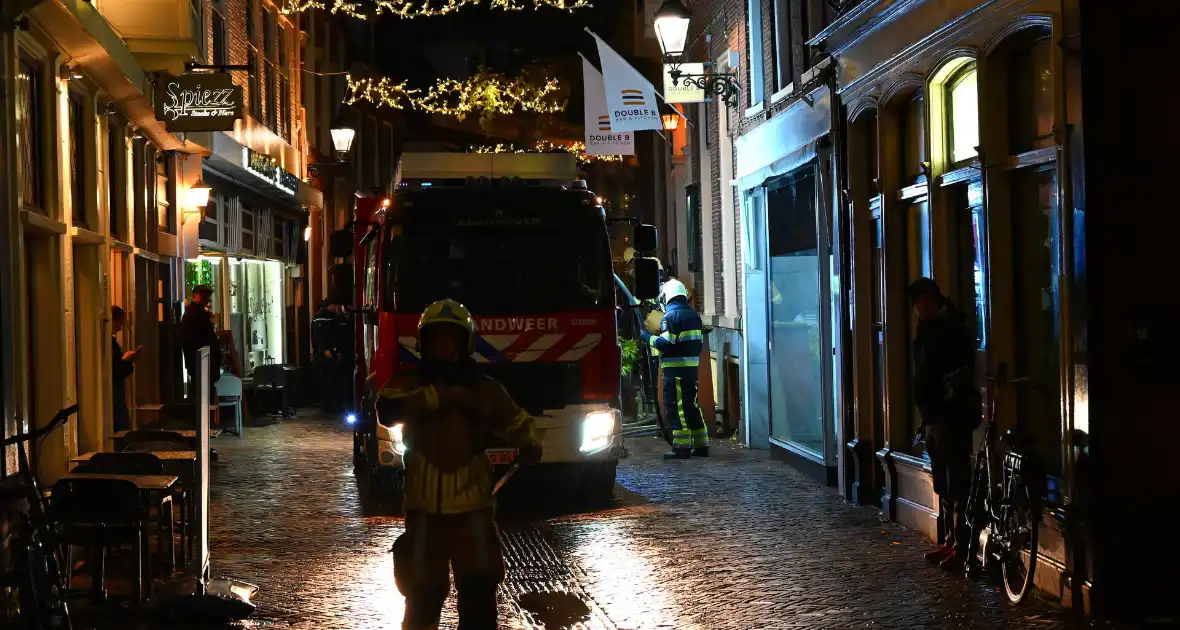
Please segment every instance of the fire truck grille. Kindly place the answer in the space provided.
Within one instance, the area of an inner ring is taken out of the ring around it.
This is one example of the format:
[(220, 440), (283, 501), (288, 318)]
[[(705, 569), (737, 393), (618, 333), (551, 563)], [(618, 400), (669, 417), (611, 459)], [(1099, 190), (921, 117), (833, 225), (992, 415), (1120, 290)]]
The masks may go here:
[(561, 408), (582, 398), (581, 391), (582, 383), (579, 363), (524, 364), (520, 363), (504, 363), (482, 365), (488, 374), (502, 383), (517, 403), (531, 414), (539, 414), (545, 410)]

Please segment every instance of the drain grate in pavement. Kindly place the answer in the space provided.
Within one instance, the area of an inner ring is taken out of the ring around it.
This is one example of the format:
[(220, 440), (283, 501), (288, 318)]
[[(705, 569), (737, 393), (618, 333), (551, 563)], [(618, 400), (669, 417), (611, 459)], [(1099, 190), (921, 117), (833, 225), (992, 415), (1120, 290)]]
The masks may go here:
[(538, 630), (618, 630), (614, 624), (581, 586), (576, 577), (537, 530), (530, 529), (516, 532), (505, 532), (503, 536), (507, 577), (501, 588), (503, 594), (512, 604), (528, 628)]

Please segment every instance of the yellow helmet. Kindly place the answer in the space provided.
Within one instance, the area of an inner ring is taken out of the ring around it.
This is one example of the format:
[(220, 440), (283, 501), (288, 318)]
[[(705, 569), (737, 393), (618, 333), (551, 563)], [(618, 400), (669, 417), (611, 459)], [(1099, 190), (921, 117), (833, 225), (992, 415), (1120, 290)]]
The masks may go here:
[(629, 246), (624, 250), (623, 257), (623, 263), (630, 263), (635, 256), (635, 252), (634, 248)]
[(427, 306), (421, 316), (417, 327), (419, 344), (420, 346), (422, 332), (425, 327), (437, 324), (449, 324), (461, 328), (468, 335), (468, 353), (474, 353), (475, 337), (475, 325), (472, 317), (467, 308), (458, 302), (449, 298), (434, 302)]

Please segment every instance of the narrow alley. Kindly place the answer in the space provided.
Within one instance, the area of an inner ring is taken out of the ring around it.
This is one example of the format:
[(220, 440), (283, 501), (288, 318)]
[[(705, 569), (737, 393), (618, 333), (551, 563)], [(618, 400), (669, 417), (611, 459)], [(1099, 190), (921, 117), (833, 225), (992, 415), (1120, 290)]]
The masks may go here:
[[(511, 494), (501, 510), (510, 574), (501, 591), (501, 628), (735, 629), (776, 628), (1071, 628), (1071, 614), (1033, 598), (1021, 608), (1011, 608), (994, 585), (974, 584), (924, 565), (920, 555), (927, 547), (917, 534), (878, 521), (876, 512), (843, 504), (832, 492), (759, 453), (721, 446), (712, 461), (664, 462), (662, 444), (654, 439), (629, 440), (632, 455), (621, 465), (614, 504), (605, 508), (521, 505)], [(403, 603), (393, 584), (390, 548), (403, 524), (388, 508), (368, 506), (350, 466), (350, 434), (322, 418), (307, 417), (247, 430), (245, 439), (223, 438), (215, 441), (222, 458), (215, 466), (211, 528), (214, 571), (259, 584), (259, 611), (244, 627), (366, 630), (399, 627)], [(453, 597), (444, 616), (444, 628), (455, 623)], [(531, 491), (531, 497), (561, 495)]]

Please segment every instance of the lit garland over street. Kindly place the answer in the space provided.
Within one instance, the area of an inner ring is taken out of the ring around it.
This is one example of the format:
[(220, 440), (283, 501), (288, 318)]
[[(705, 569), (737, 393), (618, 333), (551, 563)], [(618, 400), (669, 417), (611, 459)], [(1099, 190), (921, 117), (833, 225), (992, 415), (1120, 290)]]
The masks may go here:
[(574, 154), (579, 162), (583, 164), (595, 161), (608, 162), (621, 162), (624, 157), (617, 155), (586, 155), (584, 142), (578, 141), (571, 141), (565, 144), (557, 144), (544, 140), (536, 142), (531, 149), (518, 149), (514, 145), (500, 143), (488, 146), (473, 146), (469, 148), (469, 152), (480, 153), (544, 153), (560, 151)]
[[(468, 6), (481, 4), (485, 0), (442, 0), (438, 3), (427, 0), (418, 3), (407, 0), (285, 0), (282, 11), (286, 14), (293, 14), (313, 9), (325, 9), (334, 14), (340, 13), (358, 19), (366, 19), (370, 16), (365, 11), (370, 8), (376, 16), (388, 13), (404, 19), (447, 15)], [(547, 7), (567, 11), (593, 6), (585, 0), (531, 0), (535, 9)], [(494, 9), (506, 11), (519, 11), (524, 9), (524, 0), (488, 0), (488, 5)]]
[(402, 109), (408, 107), (434, 114), (449, 115), (463, 121), (469, 114), (478, 113), (482, 123), (497, 115), (510, 115), (518, 112), (555, 113), (565, 110), (565, 101), (555, 99), (560, 91), (557, 79), (548, 78), (542, 86), (533, 85), (523, 78), (509, 79), (489, 73), (479, 73), (466, 80), (441, 79), (433, 86), (426, 90), (407, 88), (406, 82), (396, 83), (387, 78), (376, 79), (348, 77), (348, 96), (345, 103), (369, 102), (379, 107)]

